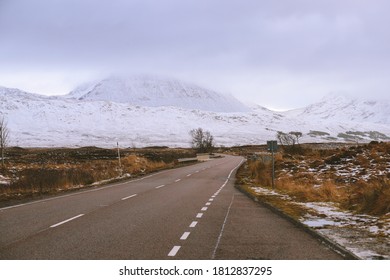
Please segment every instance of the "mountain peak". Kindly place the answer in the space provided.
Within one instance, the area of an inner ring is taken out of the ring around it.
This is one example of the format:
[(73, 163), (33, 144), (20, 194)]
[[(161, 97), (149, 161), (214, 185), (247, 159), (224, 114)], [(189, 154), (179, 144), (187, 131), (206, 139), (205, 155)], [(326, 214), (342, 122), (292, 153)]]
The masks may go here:
[(144, 76), (131, 76), (127, 77), (115, 76), (96, 82), (84, 85), (71, 92), (68, 96), (76, 99), (90, 101), (109, 101), (119, 103), (128, 103), (134, 105), (153, 107), (169, 106), (218, 112), (242, 112), (249, 111), (249, 108), (233, 97), (221, 94), (190, 83), (183, 82), (178, 80), (142, 75)]

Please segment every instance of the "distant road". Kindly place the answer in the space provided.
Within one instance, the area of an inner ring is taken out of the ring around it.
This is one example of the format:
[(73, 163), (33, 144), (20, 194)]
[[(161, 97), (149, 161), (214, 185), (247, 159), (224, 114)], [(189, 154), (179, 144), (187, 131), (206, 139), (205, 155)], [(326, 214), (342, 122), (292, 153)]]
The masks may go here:
[(234, 174), (244, 158), (227, 156), (223, 158), (181, 168), (159, 172), (142, 178), (66, 195), (0, 209), (0, 259), (201, 259), (341, 259), (339, 255), (296, 226), (249, 199), (234, 188)]

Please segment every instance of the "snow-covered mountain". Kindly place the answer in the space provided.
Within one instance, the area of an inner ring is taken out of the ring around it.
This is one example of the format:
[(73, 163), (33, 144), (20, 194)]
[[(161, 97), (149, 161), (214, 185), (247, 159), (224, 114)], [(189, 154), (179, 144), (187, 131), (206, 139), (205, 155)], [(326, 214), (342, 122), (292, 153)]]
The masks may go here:
[[(390, 140), (389, 102), (366, 101), (336, 96), (327, 97), (317, 103), (304, 108), (285, 112), (275, 112), (260, 106), (248, 108), (233, 99), (224, 99), (223, 95), (202, 89), (197, 91), (197, 87), (178, 82), (147, 79), (144, 83), (139, 79), (130, 78), (125, 81), (115, 81), (108, 79), (76, 90), (65, 96), (56, 96), (50, 97), (28, 93), (16, 89), (0, 88), (0, 114), (6, 117), (11, 134), (11, 145), (26, 146), (86, 146), (92, 145), (110, 147), (115, 146), (117, 141), (123, 146), (146, 146), (155, 145), (178, 146), (189, 146), (190, 141), (189, 130), (199, 127), (212, 131), (218, 145), (264, 144), (266, 140), (275, 139), (276, 131), (301, 131), (304, 135), (300, 142)], [(159, 94), (174, 102), (167, 105)], [(206, 107), (210, 99), (214, 100), (215, 107)], [(229, 110), (225, 110), (220, 104), (230, 104)], [(172, 92), (166, 87), (161, 85), (172, 85)], [(126, 89), (121, 96), (120, 86)], [(142, 104), (142, 96), (149, 98)], [(152, 92), (151, 88), (162, 88)], [(132, 86), (132, 80), (137, 86)], [(141, 88), (143, 83), (146, 89)]]
[(191, 109), (197, 109), (205, 111), (222, 112), (247, 112), (249, 109), (232, 96), (223, 95), (211, 90), (206, 89), (192, 84), (176, 80), (149, 76), (133, 76), (129, 77), (113, 77), (96, 82), (87, 84), (80, 87), (71, 92), (68, 96), (81, 100), (92, 101), (108, 101), (120, 103), (128, 103), (134, 105), (152, 107), (170, 106)]
[(390, 124), (390, 102), (385, 100), (377, 101), (379, 100), (369, 100), (355, 99), (343, 94), (334, 94), (334, 93), (326, 96), (319, 102), (300, 109), (293, 110), (289, 113), (298, 117), (304, 117), (308, 115), (322, 122), (327, 122), (328, 120), (332, 122), (336, 119), (341, 120), (345, 120), (359, 122), (368, 122), (375, 123)]

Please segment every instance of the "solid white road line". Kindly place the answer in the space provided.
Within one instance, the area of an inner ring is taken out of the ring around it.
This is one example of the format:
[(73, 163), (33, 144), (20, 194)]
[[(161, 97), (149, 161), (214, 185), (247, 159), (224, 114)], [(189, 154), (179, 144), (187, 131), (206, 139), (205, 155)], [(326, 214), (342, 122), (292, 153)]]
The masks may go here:
[(194, 228), (196, 226), (198, 222), (197, 221), (193, 221), (190, 225), (189, 227)]
[(230, 171), (229, 176), (228, 174), (228, 179), (226, 180), (229, 180), (231, 176), (235, 169), (236, 170), (240, 165), (241, 167), (241, 165), (245, 160), (246, 159), (242, 159), (238, 165)]
[(158, 189), (164, 187), (165, 187), (165, 185), (161, 185), (154, 188)]
[(190, 234), (190, 232), (184, 232), (180, 239), (181, 240), (186, 240)]
[(126, 200), (133, 197), (137, 196), (137, 194), (132, 194), (134, 195), (131, 195), (127, 197), (125, 197), (120, 200), (123, 200), (121, 201)]
[(225, 187), (228, 182), (229, 179), (227, 179), (222, 186), (222, 188)]
[(66, 223), (76, 219), (83, 216), (85, 214), (81, 214), (79, 215), (78, 215), (74, 217), (68, 219), (58, 223), (51, 226), (50, 227), (50, 228), (54, 228)]
[(222, 226), (221, 229), (219, 236), (217, 240), (217, 242), (213, 252), (212, 259), (215, 259), (217, 249), (218, 249), (220, 243), (224, 230), (224, 228), (226, 224), (231, 208), (233, 204), (234, 199), (234, 195), (233, 195), (229, 206), (227, 212)]
[(180, 249), (182, 247), (180, 246), (174, 246), (170, 252), (168, 254), (169, 257), (174, 257)]

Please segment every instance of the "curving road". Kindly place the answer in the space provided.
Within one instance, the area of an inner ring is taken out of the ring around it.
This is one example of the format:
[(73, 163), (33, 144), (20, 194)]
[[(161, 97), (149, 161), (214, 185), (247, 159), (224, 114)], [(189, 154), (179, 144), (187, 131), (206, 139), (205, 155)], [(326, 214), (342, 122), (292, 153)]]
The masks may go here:
[(0, 259), (190, 259), (341, 259), (339, 255), (296, 226), (246, 197), (234, 188), (234, 173), (244, 159), (240, 157), (226, 156), (223, 158), (176, 169), (159, 172), (142, 178), (66, 195), (0, 209)]

